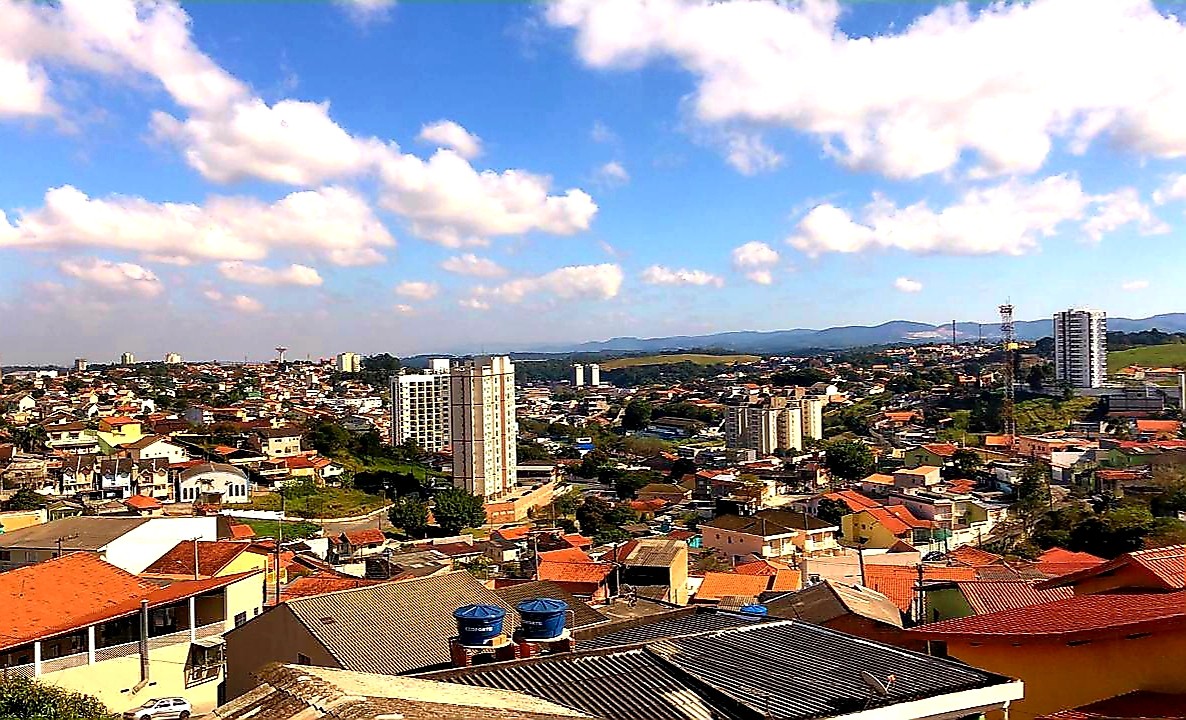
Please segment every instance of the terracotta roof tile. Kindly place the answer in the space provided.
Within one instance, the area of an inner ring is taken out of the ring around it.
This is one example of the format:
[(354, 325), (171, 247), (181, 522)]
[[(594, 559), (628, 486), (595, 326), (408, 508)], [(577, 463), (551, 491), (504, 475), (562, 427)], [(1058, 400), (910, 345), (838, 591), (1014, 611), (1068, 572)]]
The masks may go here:
[(124, 500), (123, 504), (131, 508), (138, 510), (144, 510), (157, 509), (163, 507), (162, 503), (158, 500), (154, 498), (141, 495), (132, 495)]
[(1153, 583), (1166, 590), (1178, 590), (1186, 587), (1186, 545), (1175, 545), (1132, 552), (1121, 555), (1114, 559), (1067, 574), (1044, 583), (1044, 587), (1055, 587), (1075, 584), (1083, 580), (1116, 571), (1124, 567), (1136, 567), (1145, 571)]
[[(916, 594), (915, 588), (918, 578), (917, 567), (907, 566), (866, 564), (865, 577), (866, 581), (865, 586), (886, 596), (902, 611), (909, 611)], [(977, 573), (976, 568), (960, 567), (924, 566), (923, 579), (941, 581), (970, 580), (976, 579)]]
[(537, 573), (540, 580), (548, 580), (561, 583), (565, 582), (599, 584), (603, 582), (613, 570), (613, 565), (607, 563), (589, 562), (560, 562), (544, 561), (539, 564)]
[(1031, 581), (1018, 581), (975, 580), (977, 581), (957, 581), (956, 585), (965, 598), (975, 614), (984, 614), (1021, 607), (1040, 604), (1068, 598), (1074, 594), (1070, 588), (1061, 588), (1038, 590)]
[(548, 551), (539, 552), (539, 558), (541, 562), (583, 563), (593, 562), (593, 559), (583, 551), (575, 547), (571, 547)]
[(947, 553), (947, 558), (957, 564), (972, 567), (977, 567), (989, 565), (994, 565), (1003, 563), (1003, 557), (999, 555), (970, 546), (965, 545), (957, 548)]
[(695, 596), (697, 600), (719, 601), (726, 597), (750, 597), (755, 598), (768, 589), (771, 579), (768, 575), (744, 575), (735, 573), (707, 572)]
[(339, 537), (344, 536), (349, 543), (354, 546), (373, 545), (383, 544), (386, 540), (386, 537), (382, 531), (375, 528), (370, 528), (354, 531), (344, 532)]
[[(249, 543), (230, 541), (197, 541), (199, 575), (210, 577), (216, 575), (242, 553), (248, 551)], [(181, 541), (157, 560), (144, 570), (144, 574), (157, 575), (172, 575), (194, 577), (194, 541)]]

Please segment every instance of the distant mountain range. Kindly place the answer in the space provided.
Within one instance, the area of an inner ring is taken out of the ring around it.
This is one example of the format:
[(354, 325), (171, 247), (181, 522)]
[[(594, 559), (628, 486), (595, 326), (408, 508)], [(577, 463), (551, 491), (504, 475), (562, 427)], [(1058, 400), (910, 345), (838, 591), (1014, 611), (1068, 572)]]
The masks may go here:
[[(738, 331), (701, 335), (648, 338), (618, 337), (603, 341), (564, 346), (536, 347), (534, 352), (605, 352), (652, 353), (696, 349), (712, 349), (763, 354), (773, 354), (817, 349), (822, 350), (905, 343), (920, 343), (949, 340), (951, 336), (951, 324), (937, 326), (927, 323), (898, 320), (874, 326), (847, 326), (822, 329), (795, 329), (763, 332), (751, 331)], [(1136, 332), (1156, 328), (1165, 332), (1186, 332), (1186, 313), (1168, 313), (1141, 319), (1108, 318), (1108, 331)], [(961, 342), (1000, 338), (1000, 331), (998, 323), (956, 322), (956, 339)], [(1052, 319), (1017, 321), (1014, 327), (1019, 340), (1035, 340), (1052, 335)]]

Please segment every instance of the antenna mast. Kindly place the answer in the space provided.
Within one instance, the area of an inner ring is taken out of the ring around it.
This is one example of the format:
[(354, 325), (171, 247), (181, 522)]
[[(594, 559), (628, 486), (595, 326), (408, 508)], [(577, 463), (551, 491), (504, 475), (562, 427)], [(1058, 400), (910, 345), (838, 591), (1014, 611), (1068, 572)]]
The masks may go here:
[(1001, 413), (1003, 434), (1012, 437), (1016, 435), (1014, 357), (1018, 347), (1016, 340), (1012, 304), (1005, 304), (999, 306), (1002, 341), (1005, 358), (1004, 383), (1004, 392)]

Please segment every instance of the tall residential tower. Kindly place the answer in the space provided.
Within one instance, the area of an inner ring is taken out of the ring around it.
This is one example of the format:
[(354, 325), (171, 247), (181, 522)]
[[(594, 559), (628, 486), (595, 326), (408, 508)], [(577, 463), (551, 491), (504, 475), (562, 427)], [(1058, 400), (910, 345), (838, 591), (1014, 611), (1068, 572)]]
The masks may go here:
[(1056, 313), (1053, 318), (1055, 348), (1054, 346), (1056, 379), (1077, 388), (1097, 388), (1103, 385), (1107, 371), (1106, 313), (1098, 310), (1082, 309), (1072, 309)]
[(450, 372), (449, 404), (454, 485), (487, 499), (497, 498), (511, 489), (516, 481), (517, 459), (516, 453), (517, 429), (515, 402), (514, 366), (509, 357), (480, 357), (454, 366)]
[(448, 359), (432, 359), (426, 373), (398, 375), (392, 378), (391, 386), (392, 398), (392, 442), (397, 446), (411, 439), (428, 452), (438, 452), (450, 443), (449, 363)]

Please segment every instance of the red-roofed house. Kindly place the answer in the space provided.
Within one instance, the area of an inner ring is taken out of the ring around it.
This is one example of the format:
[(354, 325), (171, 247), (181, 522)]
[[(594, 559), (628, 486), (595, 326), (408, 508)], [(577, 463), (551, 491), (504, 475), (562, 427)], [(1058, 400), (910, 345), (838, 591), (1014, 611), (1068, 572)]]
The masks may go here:
[(906, 468), (916, 468), (922, 466), (931, 466), (942, 467), (951, 462), (959, 448), (955, 444), (942, 443), (926, 444), (905, 451), (903, 458)]
[[(919, 574), (916, 566), (865, 564), (865, 586), (886, 596), (903, 612), (913, 617), (919, 617), (923, 614), (918, 609), (919, 600), (918, 587)], [(977, 576), (976, 569), (967, 567), (951, 567), (924, 565), (922, 578), (924, 585), (932, 581), (974, 580)]]
[[(250, 542), (219, 540), (215, 541), (181, 541), (143, 571), (142, 575), (162, 577), (176, 580), (227, 576), (244, 572), (260, 571), (259, 582), (262, 591), (267, 564), (266, 557), (250, 552)], [(197, 569), (195, 572), (195, 555), (197, 559)]]
[(329, 553), (332, 563), (340, 563), (352, 559), (359, 559), (380, 552), (387, 540), (383, 532), (376, 528), (369, 528), (360, 530), (345, 532), (339, 534), (329, 539)]
[(844, 503), (848, 508), (850, 512), (858, 512), (863, 509), (873, 507), (881, 507), (880, 503), (856, 491), (847, 489), (838, 491), (827, 493), (814, 500), (809, 506), (809, 510), (814, 514), (818, 509), (819, 500), (826, 499)]
[(1062, 548), (1055, 547), (1045, 551), (1037, 558), (1036, 567), (1042, 573), (1051, 577), (1057, 577), (1097, 566), (1106, 560), (1088, 553), (1068, 551)]
[(1025, 685), (1025, 697), (1010, 708), (1013, 717), (1033, 718), (1134, 691), (1154, 689), (1165, 693), (1186, 693), (1186, 673), (1181, 672), (1186, 660), (1186, 591), (1162, 593), (1110, 593), (1079, 595), (1057, 601), (953, 619), (918, 627), (905, 633), (928, 641), (932, 653), (950, 656), (975, 667), (1021, 679)]
[(1160, 420), (1136, 419), (1135, 424), (1138, 439), (1148, 441), (1174, 439), (1178, 438), (1182, 425), (1180, 421), (1172, 420)]
[(1145, 591), (1164, 592), (1177, 591), (1186, 588), (1186, 545), (1170, 546), (1126, 553), (1114, 559), (1051, 579), (1043, 583), (1043, 587), (1072, 587), (1076, 595), (1128, 591)]
[(692, 602), (699, 604), (715, 604), (726, 598), (739, 598), (749, 600), (755, 600), (764, 592), (768, 590), (774, 576), (764, 575), (749, 575), (737, 573), (715, 572), (707, 572), (695, 594)]
[(137, 515), (146, 516), (153, 516), (163, 514), (163, 504), (158, 500), (154, 498), (137, 494), (129, 497), (122, 501), (122, 504)]
[(853, 542), (859, 542), (864, 538), (864, 547), (869, 548), (887, 549), (893, 546), (899, 541), (904, 541), (913, 545), (930, 543), (933, 526), (932, 521), (915, 517), (905, 505), (889, 505), (864, 508), (840, 519), (844, 537)]
[(587, 598), (592, 602), (602, 602), (610, 597), (610, 579), (614, 569), (613, 564), (597, 562), (566, 562), (544, 561), (539, 563), (537, 570), (537, 579), (552, 581), (570, 593), (583, 599)]
[[(52, 685), (93, 695), (114, 710), (126, 709), (156, 696), (185, 696), (199, 713), (208, 711), (216, 705), (223, 664), (221, 634), (261, 612), (263, 601), (257, 572), (239, 573), (222, 577), (177, 581), (163, 585), (129, 574), (89, 553), (76, 553), (0, 574), (0, 666), (7, 675), (36, 678)], [(146, 616), (148, 629), (147, 654), (150, 684), (142, 682), (140, 630)]]

